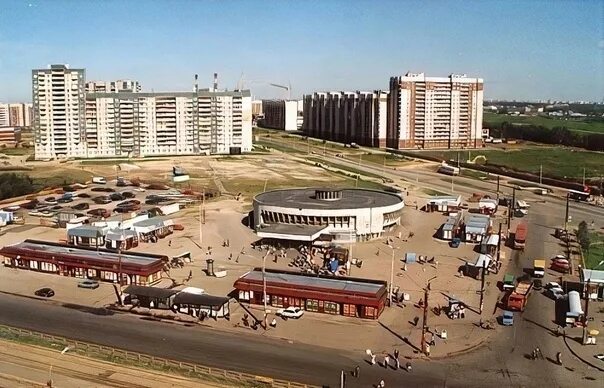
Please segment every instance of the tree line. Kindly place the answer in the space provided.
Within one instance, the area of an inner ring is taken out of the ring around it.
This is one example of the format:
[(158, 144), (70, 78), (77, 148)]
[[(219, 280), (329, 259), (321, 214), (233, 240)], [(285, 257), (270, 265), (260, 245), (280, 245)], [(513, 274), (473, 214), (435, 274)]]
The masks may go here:
[(594, 151), (604, 151), (604, 133), (579, 132), (570, 130), (566, 127), (559, 127), (549, 128), (539, 125), (523, 125), (513, 124), (506, 121), (499, 124), (485, 122), (485, 126), (491, 128), (491, 135), (495, 137), (518, 139), (548, 144), (552, 144), (583, 148)]
[(0, 175), (0, 200), (30, 194), (36, 191), (36, 188), (32, 180), (29, 176), (20, 174), (12, 173), (4, 173)]

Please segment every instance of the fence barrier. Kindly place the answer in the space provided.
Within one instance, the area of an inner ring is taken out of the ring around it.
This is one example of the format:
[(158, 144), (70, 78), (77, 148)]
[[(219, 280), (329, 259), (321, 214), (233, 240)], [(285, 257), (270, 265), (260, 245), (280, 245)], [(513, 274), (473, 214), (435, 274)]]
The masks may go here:
[(253, 375), (248, 373), (240, 372), (184, 362), (177, 361), (112, 347), (94, 344), (38, 332), (4, 325), (0, 325), (0, 331), (4, 331), (17, 336), (27, 336), (37, 338), (71, 347), (76, 350), (82, 350), (84, 353), (93, 352), (99, 353), (105, 356), (118, 357), (146, 364), (174, 369), (189, 373), (202, 374), (214, 377), (227, 378), (243, 382), (252, 383), (260, 383), (268, 387), (283, 388), (319, 388), (317, 386), (283, 380), (275, 379), (269, 377)]

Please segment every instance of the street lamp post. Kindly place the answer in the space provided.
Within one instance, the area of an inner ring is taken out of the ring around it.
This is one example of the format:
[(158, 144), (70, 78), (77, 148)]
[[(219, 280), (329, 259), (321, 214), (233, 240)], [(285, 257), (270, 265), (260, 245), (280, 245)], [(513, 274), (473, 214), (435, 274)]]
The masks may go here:
[(427, 281), (427, 285), (424, 291), (424, 307), (422, 324), (421, 343), (421, 351), (427, 356), (427, 348), (425, 339), (425, 335), (427, 330), (428, 308), (428, 301), (431, 281), (438, 277), (435, 275)]
[[(53, 385), (52, 374), (53, 364), (53, 360), (51, 360), (49, 368), (49, 377), (48, 384), (47, 382), (48, 387), (52, 387)], [(67, 351), (71, 350), (72, 348), (68, 346), (67, 346), (61, 351), (60, 355), (64, 355)]]
[(394, 246), (389, 245), (391, 249), (392, 253), (391, 258), (391, 272), (390, 276), (389, 293), (389, 300), (391, 307), (392, 305), (393, 283), (394, 271), (394, 263), (395, 253)]
[(267, 294), (266, 273), (266, 259), (270, 252), (270, 248), (263, 258), (262, 276), (263, 282), (263, 291), (264, 319), (263, 317), (264, 323), (264, 329), (266, 332), (267, 328), (267, 310), (268, 312), (267, 303)]

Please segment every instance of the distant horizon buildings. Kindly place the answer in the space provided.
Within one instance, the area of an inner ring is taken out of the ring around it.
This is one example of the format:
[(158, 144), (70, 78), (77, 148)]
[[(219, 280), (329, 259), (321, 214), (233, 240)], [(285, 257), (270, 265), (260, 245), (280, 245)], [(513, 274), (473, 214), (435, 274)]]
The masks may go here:
[(304, 96), (304, 113), (303, 132), (308, 136), (328, 140), (374, 147), (398, 149), (435, 148), (474, 148), (483, 146), (482, 120), (483, 116), (483, 80), (478, 78), (470, 78), (464, 75), (451, 75), (447, 77), (427, 77), (422, 73), (409, 73), (400, 77), (391, 77), (389, 91), (378, 90), (371, 92), (319, 92)]
[(86, 82), (84, 69), (71, 69), (66, 65), (52, 65), (47, 69), (32, 70), (34, 110), (35, 159), (117, 157), (142, 157), (154, 155), (190, 155), (235, 154), (252, 151), (252, 137), (251, 95), (249, 91), (219, 91), (216, 86), (212, 89), (198, 89), (196, 84), (193, 92), (172, 92), (150, 93), (142, 92), (138, 81), (127, 80)]

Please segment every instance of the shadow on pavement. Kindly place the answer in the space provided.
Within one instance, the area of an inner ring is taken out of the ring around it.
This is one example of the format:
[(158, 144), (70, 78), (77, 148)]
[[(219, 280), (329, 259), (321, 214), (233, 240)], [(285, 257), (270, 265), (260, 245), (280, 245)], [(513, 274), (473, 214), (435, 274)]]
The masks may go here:
[(112, 310), (107, 309), (103, 307), (98, 308), (80, 305), (68, 303), (65, 303), (61, 305), (66, 308), (77, 310), (82, 312), (91, 314), (95, 315), (106, 316), (111, 316), (115, 314)]

